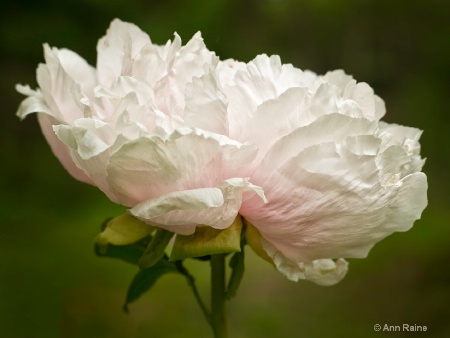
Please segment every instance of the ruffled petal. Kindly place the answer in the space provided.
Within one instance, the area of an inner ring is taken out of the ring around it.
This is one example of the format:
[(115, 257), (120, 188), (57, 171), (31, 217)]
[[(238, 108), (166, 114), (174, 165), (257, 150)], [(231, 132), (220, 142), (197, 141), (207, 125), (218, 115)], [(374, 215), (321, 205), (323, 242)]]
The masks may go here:
[(95, 184), (84, 171), (78, 167), (72, 158), (69, 147), (60, 140), (55, 133), (52, 127), (60, 123), (53, 117), (47, 114), (39, 113), (38, 112), (37, 116), (42, 132), (53, 152), (65, 169), (75, 178), (80, 181), (90, 184)]
[(44, 48), (45, 64), (40, 64), (37, 71), (37, 80), (46, 104), (51, 109), (51, 115), (55, 117), (60, 121), (64, 123), (71, 124), (75, 119), (84, 117), (84, 113), (74, 98), (74, 92), (79, 85), (84, 91), (90, 91), (95, 85), (95, 70), (86, 63), (87, 62), (75, 53), (64, 49), (59, 50), (55, 48), (51, 48), (45, 43)]
[(136, 217), (149, 224), (160, 227), (173, 232), (184, 235), (194, 234), (196, 226), (200, 224), (212, 227), (216, 229), (224, 229), (232, 224), (238, 213), (242, 200), (242, 195), (247, 192), (253, 192), (255, 196), (265, 201), (264, 193), (260, 187), (255, 186), (244, 179), (240, 178), (234, 178), (223, 181), (218, 187), (210, 188), (204, 188), (181, 191), (176, 191), (142, 202), (130, 209), (130, 213)]
[(100, 120), (84, 118), (76, 120), (74, 126), (62, 125), (53, 126), (53, 128), (59, 139), (72, 149), (77, 152), (82, 159), (86, 160), (101, 153), (111, 146), (111, 145), (115, 140), (115, 134), (108, 124)]
[(44, 113), (49, 115), (54, 116), (52, 112), (45, 102), (40, 90), (32, 90), (27, 84), (26, 86), (20, 85), (16, 85), (16, 90), (20, 93), (29, 97), (22, 101), (20, 105), (16, 114), (20, 119), (24, 119), (28, 115), (32, 113)]
[(184, 123), (188, 126), (194, 127), (210, 131), (219, 134), (228, 135), (229, 131), (227, 108), (227, 101), (215, 72), (212, 71), (199, 78), (194, 78), (193, 81), (186, 85)]
[(167, 74), (158, 81), (154, 87), (155, 93), (155, 103), (157, 108), (169, 115), (176, 114), (183, 117), (185, 102), (185, 89), (187, 83), (191, 82), (194, 77), (200, 77), (216, 66), (218, 62), (218, 58), (206, 48), (200, 33), (196, 33), (186, 45), (181, 47), (181, 38), (175, 33), (174, 43), (168, 45), (163, 56), (166, 63)]
[(298, 127), (306, 125), (310, 120), (307, 111), (304, 111), (301, 103), (306, 98), (307, 92), (304, 88), (291, 88), (275, 99), (269, 100), (259, 105), (253, 117), (249, 121), (247, 127), (242, 131), (241, 139), (251, 143), (258, 144), (259, 148), (257, 159), (255, 161), (254, 166), (258, 166), (272, 145), (280, 139), (288, 134)]
[(70, 153), (70, 149), (58, 138), (53, 129), (54, 125), (59, 125), (61, 122), (56, 119), (55, 116), (45, 102), (40, 90), (31, 90), (29, 86), (25, 86), (17, 85), (16, 88), (19, 92), (30, 97), (24, 100), (19, 107), (17, 114), (22, 119), (31, 113), (37, 113), (37, 118), (43, 134), (51, 148), (53, 153), (58, 159), (66, 170), (75, 178), (80, 181), (91, 184), (94, 184), (90, 178), (74, 163)]
[(118, 19), (114, 19), (111, 24), (105, 36), (99, 40), (97, 47), (98, 54), (97, 61), (98, 81), (104, 85), (109, 86), (117, 80), (120, 75), (127, 76), (132, 75), (133, 61), (137, 58), (143, 47), (151, 43), (149, 36), (133, 24), (124, 22)]
[(420, 171), (425, 163), (425, 159), (421, 159), (420, 152), (421, 147), (419, 141), (422, 131), (419, 129), (381, 122), (379, 124), (379, 130), (377, 134), (382, 143), (380, 149), (381, 153), (378, 160), (381, 170), (386, 176), (384, 182), (388, 181), (392, 183), (410, 174)]
[(309, 262), (295, 262), (287, 258), (279, 251), (272, 246), (267, 242), (263, 240), (263, 245), (270, 258), (272, 259), (277, 269), (290, 280), (296, 282), (300, 280), (308, 280), (322, 286), (331, 286), (340, 282), (345, 276), (348, 270), (348, 264), (344, 259), (340, 258), (335, 261), (331, 259), (320, 259)]
[(175, 53), (172, 66), (173, 70), (173, 74), (172, 75), (176, 77), (178, 82), (183, 84), (191, 81), (195, 77), (199, 77), (207, 72), (211, 68), (216, 66), (218, 62), (218, 57), (212, 52), (207, 49), (200, 32), (197, 32), (185, 45), (179, 49), (179, 52)]
[(304, 262), (327, 258), (364, 258), (375, 243), (396, 231), (404, 231), (410, 228), (427, 204), (426, 192), (427, 188), (426, 176), (421, 173), (410, 174), (394, 183), (386, 185), (380, 181), (381, 173), (377, 165), (376, 156), (353, 154), (342, 145), (330, 143), (309, 147), (274, 170), (267, 180), (263, 182), (253, 177), (253, 182), (263, 188), (269, 202), (266, 206), (255, 199), (245, 201), (240, 213), (255, 226), (266, 240), (285, 256), (295, 262)]
[[(304, 72), (290, 65), (282, 65), (279, 56), (275, 55), (270, 57), (264, 54), (258, 56), (246, 65), (245, 69), (239, 67), (231, 81), (230, 76), (222, 76), (224, 91), (229, 100), (229, 107), (228, 111), (230, 123), (230, 136), (234, 138), (241, 139), (246, 126), (251, 124), (251, 120), (256, 113), (258, 106), (265, 101), (274, 99), (292, 87), (305, 87), (311, 83), (316, 77), (314, 73), (310, 72)], [(229, 68), (227, 74), (230, 74)]]
[(75, 126), (57, 125), (53, 127), (59, 141), (64, 143), (69, 152), (73, 163), (84, 172), (85, 175), (114, 202), (118, 202), (118, 198), (111, 190), (107, 181), (107, 165), (112, 155), (125, 144), (147, 133), (134, 123), (129, 121), (125, 112), (121, 117), (121, 121), (117, 121), (117, 127), (114, 131), (110, 124), (96, 119), (83, 118), (75, 121)]
[(275, 169), (279, 167), (284, 163), (298, 154), (303, 150), (311, 146), (329, 142), (340, 143), (344, 143), (347, 137), (359, 135), (369, 135), (374, 133), (377, 127), (376, 123), (363, 118), (353, 118), (339, 114), (329, 114), (320, 117), (309, 125), (297, 128), (287, 135), (280, 138), (274, 143), (265, 156), (260, 166), (253, 177), (261, 183), (266, 178), (271, 176)]
[(133, 206), (142, 201), (152, 199), (170, 192), (217, 186), (221, 181), (234, 177), (247, 177), (250, 166), (257, 153), (257, 146), (249, 144), (243, 144), (220, 135), (193, 128), (178, 128), (167, 140), (158, 136), (142, 137), (132, 142), (127, 143), (112, 155), (107, 168), (109, 185), (116, 195), (119, 203), (129, 206)]

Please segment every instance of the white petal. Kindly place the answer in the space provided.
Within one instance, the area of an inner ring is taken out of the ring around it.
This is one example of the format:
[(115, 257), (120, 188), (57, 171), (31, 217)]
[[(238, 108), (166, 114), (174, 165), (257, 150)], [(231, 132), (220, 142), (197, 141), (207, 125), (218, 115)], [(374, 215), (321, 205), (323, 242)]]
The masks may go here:
[(241, 209), (241, 214), (257, 228), (263, 237), (287, 257), (296, 262), (303, 262), (326, 258), (364, 258), (375, 243), (396, 231), (403, 231), (411, 227), (427, 204), (426, 194), (427, 186), (425, 174), (419, 173), (412, 174), (389, 185), (382, 185), (374, 156), (356, 155), (337, 145), (331, 143), (309, 147), (278, 168), (274, 168), (271, 177), (263, 182), (254, 177), (253, 182), (263, 188), (269, 202), (266, 206), (254, 198), (245, 201)]
[(139, 104), (145, 104), (153, 98), (153, 94), (152, 89), (147, 83), (139, 79), (133, 77), (127, 76), (120, 76), (109, 86), (104, 86), (102, 85), (98, 86), (94, 89), (96, 97), (105, 97), (109, 99), (116, 100), (122, 99), (130, 93), (134, 93), (138, 99)]
[(173, 44), (167, 50), (167, 55), (164, 56), (167, 66), (167, 73), (155, 86), (155, 93), (156, 107), (167, 114), (170, 115), (176, 114), (182, 116), (185, 103), (185, 87), (187, 83), (191, 82), (193, 78), (202, 76), (217, 65), (218, 59), (214, 54), (207, 49), (199, 32), (184, 46), (181, 48), (181, 41), (178, 35), (176, 35)]
[(379, 120), (385, 115), (386, 111), (385, 102), (381, 98), (376, 95), (375, 96), (375, 119)]
[[(419, 139), (422, 135), (422, 131), (416, 128), (408, 127), (403, 126), (395, 124), (390, 124), (383, 122), (379, 122), (379, 134), (383, 140), (383, 147), (384, 149), (392, 145), (398, 145), (405, 146), (406, 150), (411, 154), (409, 155), (420, 153), (420, 148)], [(415, 143), (412, 148), (411, 143)]]
[(64, 64), (69, 67), (71, 72), (74, 72), (74, 68), (79, 67), (80, 74), (86, 74), (87, 83), (82, 83), (86, 88), (93, 87), (92, 70), (83, 59), (74, 53), (66, 50), (59, 50), (55, 48), (51, 48), (45, 44), (44, 49), (46, 64), (40, 64), (37, 70), (37, 80), (46, 104), (50, 109), (53, 116), (63, 123), (71, 124), (75, 119), (84, 117), (84, 112), (75, 101), (72, 92), (76, 88), (77, 83), (72, 77), (70, 73), (64, 68)]
[(254, 164), (257, 165), (266, 154), (268, 150), (275, 142), (295, 129), (308, 123), (310, 119), (307, 112), (302, 110), (302, 103), (307, 93), (305, 89), (301, 88), (291, 88), (285, 92), (276, 99), (266, 101), (259, 106), (256, 112), (241, 135), (241, 139), (259, 145), (259, 150), (257, 159)]
[(329, 83), (337, 87), (343, 92), (349, 85), (352, 86), (356, 84), (356, 82), (353, 78), (352, 76), (346, 74), (343, 70), (339, 69), (337, 70), (329, 71), (322, 77), (321, 82), (325, 83)]
[(133, 73), (141, 79), (145, 79), (146, 82), (151, 86), (153, 86), (168, 73), (168, 65), (167, 60), (163, 58), (162, 52), (160, 46), (149, 44), (144, 46), (140, 53), (137, 56), (133, 65)]
[(381, 143), (381, 139), (372, 135), (354, 135), (352, 136), (348, 136), (345, 141), (345, 145), (348, 150), (353, 153), (357, 155), (366, 155), (375, 156), (379, 151)]
[(73, 160), (70, 153), (70, 149), (58, 138), (53, 130), (53, 125), (60, 124), (57, 120), (51, 116), (46, 114), (38, 113), (37, 115), (39, 123), (41, 127), (42, 132), (51, 148), (54, 154), (59, 160), (66, 170), (75, 178), (79, 180), (90, 184), (94, 184), (92, 180), (87, 176), (83, 170), (79, 168)]
[(59, 62), (61, 66), (69, 77), (76, 83), (81, 87), (82, 91), (91, 94), (93, 89), (95, 86), (97, 81), (96, 78), (96, 69), (88, 64), (85, 59), (84, 59), (74, 52), (64, 48), (58, 50), (57, 55)]
[(426, 174), (418, 172), (407, 176), (397, 183), (394, 190), (392, 191), (388, 205), (388, 212), (386, 216), (386, 221), (383, 225), (386, 231), (386, 236), (390, 234), (394, 231), (406, 231), (411, 228), (415, 220), (420, 219), (422, 212), (428, 204), (426, 191), (428, 187)]
[(377, 127), (376, 123), (363, 118), (353, 118), (339, 114), (329, 114), (321, 117), (312, 123), (306, 126), (297, 128), (289, 134), (280, 138), (273, 145), (267, 153), (259, 169), (255, 172), (254, 176), (260, 182), (273, 173), (274, 167), (278, 167), (291, 158), (295, 156), (308, 147), (322, 143), (333, 142), (343, 143), (348, 136), (373, 134)]
[(120, 21), (121, 20), (115, 19), (112, 22), (105, 36), (99, 40), (97, 47), (98, 56), (97, 61), (98, 78), (100, 83), (109, 86), (121, 75), (132, 75), (132, 70), (133, 62), (145, 45), (151, 43), (149, 36), (133, 24)]
[(221, 88), (215, 73), (211, 71), (199, 78), (194, 78), (192, 82), (186, 85), (185, 110), (184, 119), (185, 125), (211, 131), (223, 135), (228, 135), (227, 104), (227, 100)]
[(379, 169), (379, 174), (380, 180), (383, 185), (389, 185), (396, 184), (398, 180), (399, 180), (405, 176), (403, 173), (405, 167), (410, 163), (410, 159), (407, 154), (402, 147), (398, 146), (391, 146), (384, 151), (377, 157), (376, 162)]
[(16, 85), (16, 89), (19, 93), (29, 96), (22, 101), (20, 105), (16, 114), (19, 118), (24, 119), (28, 115), (32, 113), (44, 113), (53, 116), (53, 114), (50, 109), (47, 105), (39, 89), (35, 91), (31, 89), (27, 84), (26, 86), (20, 85)]
[(322, 286), (331, 286), (341, 281), (345, 276), (348, 270), (348, 263), (342, 258), (335, 261), (331, 259), (320, 259), (309, 262), (295, 262), (287, 258), (279, 251), (267, 242), (263, 240), (263, 246), (269, 256), (273, 261), (277, 269), (291, 281), (308, 280)]
[(75, 121), (75, 126), (61, 125), (54, 126), (53, 128), (59, 139), (64, 142), (67, 146), (76, 151), (77, 151), (81, 158), (85, 160), (97, 155), (104, 151), (112, 145), (115, 139), (115, 134), (108, 124), (102, 121), (94, 119), (83, 118)]
[(107, 177), (106, 166), (109, 161), (111, 154), (116, 149), (126, 142), (126, 140), (124, 140), (119, 136), (115, 142), (112, 146), (108, 147), (103, 151), (92, 157), (82, 158), (80, 154), (77, 149), (70, 149), (70, 153), (73, 161), (89, 178), (110, 200), (116, 203), (120, 203), (115, 193), (111, 191), (109, 185), (107, 181)]
[(228, 59), (226, 60), (220, 60), (216, 68), (219, 75), (220, 82), (222, 86), (229, 85), (235, 85), (234, 80), (235, 76), (238, 71), (245, 71), (246, 67), (246, 65), (244, 62), (240, 62), (233, 59)]
[(342, 280), (345, 276), (348, 270), (348, 263), (344, 259), (340, 258), (335, 261), (330, 259), (322, 259), (316, 260), (312, 262), (304, 263), (304, 266), (306, 279), (311, 281), (319, 285), (324, 286), (329, 286), (334, 285)]
[(224, 229), (231, 225), (236, 217), (242, 202), (242, 195), (246, 192), (254, 192), (260, 198), (265, 199), (261, 189), (249, 183), (246, 179), (234, 178), (222, 182), (218, 187), (212, 188), (204, 188), (189, 190), (172, 192), (143, 202), (130, 209), (130, 213), (148, 224), (156, 226), (184, 235), (188, 235), (193, 234), (197, 225), (207, 225), (217, 229)]
[(218, 63), (218, 59), (213, 52), (209, 51), (204, 43), (203, 39), (199, 31), (187, 43), (185, 46), (181, 47), (179, 53), (177, 53), (172, 66), (176, 74), (174, 74), (179, 82), (183, 83), (187, 83), (194, 77), (199, 77), (207, 72), (211, 67), (215, 67)]
[(421, 147), (419, 141), (422, 131), (418, 129), (414, 128), (380, 122), (378, 135), (382, 140), (381, 151), (389, 151), (389, 147), (401, 147), (408, 158), (408, 162), (404, 163), (401, 169), (401, 178), (407, 175), (421, 170), (425, 162), (425, 160), (421, 158), (420, 153)]
[(166, 140), (157, 136), (140, 138), (135, 141), (126, 144), (111, 157), (108, 168), (108, 182), (119, 198), (121, 203), (128, 206), (132, 206), (140, 202), (166, 194), (173, 191), (186, 190), (216, 186), (224, 180), (233, 177), (249, 177), (249, 169), (258, 149), (253, 145), (240, 143), (223, 136), (192, 128), (179, 128)]
[[(229, 69), (225, 76), (222, 77), (224, 90), (229, 100), (230, 137), (241, 139), (241, 135), (255, 114), (258, 106), (265, 101), (277, 98), (281, 94), (291, 87), (302, 87), (309, 84), (315, 76), (312, 72), (304, 72), (289, 65), (282, 65), (279, 56), (258, 55), (255, 59), (248, 63), (246, 68), (239, 67), (231, 81), (229, 74)], [(222, 65), (221, 68), (227, 71), (227, 68)]]

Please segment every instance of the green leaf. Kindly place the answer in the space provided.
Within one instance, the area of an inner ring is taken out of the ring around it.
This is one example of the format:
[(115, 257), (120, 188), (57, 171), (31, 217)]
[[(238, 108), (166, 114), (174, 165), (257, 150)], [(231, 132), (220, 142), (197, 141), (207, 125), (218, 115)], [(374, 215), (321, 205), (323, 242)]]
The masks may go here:
[(130, 263), (137, 265), (140, 259), (144, 252), (145, 247), (143, 247), (137, 244), (129, 245), (118, 246), (109, 244), (105, 246), (106, 245), (100, 245), (96, 244), (94, 249), (96, 254), (101, 257), (118, 258)]
[(191, 235), (185, 236), (177, 234), (170, 258), (171, 261), (174, 261), (187, 258), (208, 256), (208, 255), (241, 251), (240, 244), (242, 225), (241, 217), (238, 215), (232, 224), (227, 228), (223, 230), (215, 229), (208, 226), (197, 226), (195, 233)]
[(142, 294), (151, 289), (151, 288), (159, 278), (168, 273), (179, 273), (177, 268), (174, 263), (169, 263), (166, 259), (162, 259), (155, 264), (151, 267), (142, 269), (136, 274), (132, 281), (128, 290), (125, 303), (123, 307), (124, 311), (128, 313), (128, 305), (138, 299)]
[(119, 245), (126, 245), (134, 243), (151, 234), (155, 228), (128, 214), (124, 214), (107, 221), (101, 233), (96, 237), (96, 243), (100, 246), (104, 246), (108, 244)]
[(153, 238), (148, 246), (139, 262), (139, 266), (142, 268), (147, 268), (151, 267), (157, 263), (163, 258), (164, 254), (164, 250), (174, 234), (164, 229), (158, 228), (155, 233)]
[(227, 299), (230, 299), (235, 296), (244, 274), (245, 267), (244, 262), (244, 250), (242, 247), (242, 251), (236, 253), (232, 256), (230, 260), (229, 265), (232, 270), (227, 289)]

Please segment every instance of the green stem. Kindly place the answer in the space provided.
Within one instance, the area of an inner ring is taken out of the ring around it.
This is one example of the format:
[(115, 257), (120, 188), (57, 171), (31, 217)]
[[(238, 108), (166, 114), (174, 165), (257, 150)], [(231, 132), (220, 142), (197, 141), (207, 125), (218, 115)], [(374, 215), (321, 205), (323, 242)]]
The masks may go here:
[(225, 254), (217, 254), (215, 255), (211, 255), (211, 316), (213, 329), (215, 338), (227, 338), (228, 334), (225, 309), (226, 296), (225, 285)]

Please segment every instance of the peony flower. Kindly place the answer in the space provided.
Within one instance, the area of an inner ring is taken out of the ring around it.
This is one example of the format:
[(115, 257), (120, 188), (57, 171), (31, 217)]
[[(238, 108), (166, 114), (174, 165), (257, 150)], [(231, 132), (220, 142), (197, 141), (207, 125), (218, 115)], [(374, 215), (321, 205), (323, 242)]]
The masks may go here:
[(134, 25), (114, 20), (105, 36), (98, 43), (98, 62), (96, 70), (73, 52), (44, 46), (46, 64), (38, 66), (37, 77), (40, 90), (34, 91), (20, 85), (17, 90), (29, 96), (19, 108), (18, 115), (22, 118), (32, 112), (36, 112), (42, 129), (55, 154), (74, 177), (97, 186), (113, 201), (133, 208), (131, 212), (153, 224), (181, 234), (192, 234), (197, 224), (204, 224), (219, 229), (227, 228), (234, 220), (241, 204), (241, 195), (245, 192), (255, 192), (263, 197), (261, 189), (251, 184), (248, 180), (250, 166), (258, 151), (256, 144), (243, 143), (206, 128), (210, 120), (196, 123), (199, 117), (194, 107), (205, 97), (198, 97), (194, 91), (201, 90), (203, 96), (208, 95), (208, 90), (193, 89), (196, 79), (203, 76), (215, 81), (211, 72), (218, 65), (218, 58), (206, 48), (198, 33), (183, 47), (178, 35), (164, 46), (153, 45), (149, 37)]
[(366, 83), (359, 83), (342, 71), (330, 72), (323, 76), (282, 64), (278, 56), (260, 55), (248, 63), (229, 60), (222, 61), (206, 48), (199, 32), (183, 47), (178, 34), (164, 46), (155, 45), (137, 26), (115, 19), (97, 47), (98, 55), (96, 69), (72, 51), (44, 46), (45, 64), (39, 65), (37, 72), (38, 90), (32, 90), (27, 86), (17, 86), (18, 91), (28, 96), (22, 103), (17, 114), (22, 118), (36, 111), (42, 131), (54, 153), (72, 176), (81, 181), (97, 186), (113, 201), (128, 207), (131, 214), (148, 224), (182, 235), (192, 235), (198, 226), (227, 229), (240, 214), (247, 227), (247, 240), (256, 252), (271, 262), (290, 280), (308, 279), (323, 285), (331, 285), (342, 279), (347, 271), (346, 258), (364, 258), (375, 243), (394, 232), (408, 230), (426, 206), (427, 180), (421, 169), (424, 163), (420, 156), (419, 130), (380, 122), (385, 112), (384, 103)]
[(367, 84), (357, 82), (341, 71), (330, 72), (322, 77), (281, 64), (278, 57), (259, 56), (235, 75), (235, 81), (227, 88), (229, 102), (248, 102), (246, 123), (238, 139), (258, 144), (260, 151), (257, 158), (257, 167), (251, 177), (251, 183), (261, 186), (268, 201), (267, 205), (251, 196), (244, 198), (240, 213), (260, 234), (262, 247), (280, 271), (292, 280), (311, 279), (320, 284), (328, 285), (336, 283), (345, 275), (347, 264), (342, 258), (364, 258), (375, 243), (396, 231), (407, 231), (421, 214), (427, 203), (426, 193), (427, 183), (426, 176), (420, 171), (424, 163), (420, 156), (420, 146), (418, 142), (421, 132), (417, 129), (387, 124), (378, 120), (385, 114), (384, 103)]

